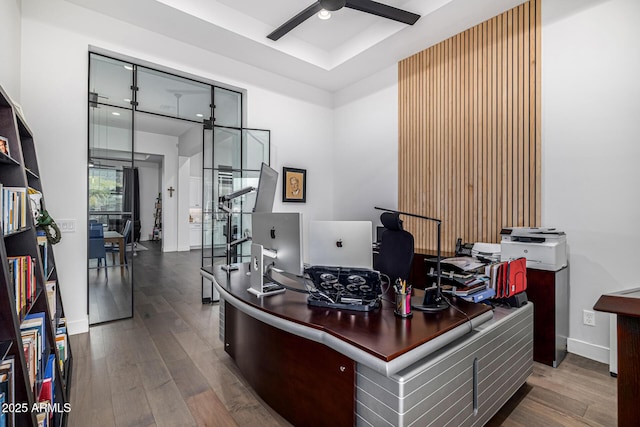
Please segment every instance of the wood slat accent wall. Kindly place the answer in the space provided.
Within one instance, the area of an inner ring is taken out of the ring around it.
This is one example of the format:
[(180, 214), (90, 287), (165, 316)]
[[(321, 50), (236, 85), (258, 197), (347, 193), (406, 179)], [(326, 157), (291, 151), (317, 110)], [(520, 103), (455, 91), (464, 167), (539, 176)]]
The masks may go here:
[[(461, 237), (464, 242), (498, 242), (502, 226), (539, 226), (541, 213), (541, 133), (540, 0), (530, 1), (404, 60), (399, 63), (399, 210), (442, 219), (442, 251), (454, 251), (456, 237)], [(414, 218), (405, 218), (405, 228), (414, 234), (417, 249), (436, 249), (436, 228), (434, 223)]]

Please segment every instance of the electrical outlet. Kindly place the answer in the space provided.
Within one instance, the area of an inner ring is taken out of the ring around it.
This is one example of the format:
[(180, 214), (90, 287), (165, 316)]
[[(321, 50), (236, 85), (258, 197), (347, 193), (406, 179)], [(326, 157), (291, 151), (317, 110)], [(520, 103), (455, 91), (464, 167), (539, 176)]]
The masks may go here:
[(74, 219), (60, 219), (62, 220), (57, 220), (56, 223), (61, 232), (64, 233), (75, 232), (76, 230), (76, 220)]
[(595, 312), (593, 311), (587, 310), (583, 310), (583, 322), (585, 325), (594, 326), (596, 325), (595, 318)]

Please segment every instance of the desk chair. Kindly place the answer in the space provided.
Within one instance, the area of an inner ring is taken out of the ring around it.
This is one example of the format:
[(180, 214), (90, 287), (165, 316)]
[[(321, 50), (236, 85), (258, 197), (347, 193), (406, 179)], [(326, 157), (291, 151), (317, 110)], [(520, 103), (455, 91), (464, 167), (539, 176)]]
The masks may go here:
[(97, 259), (98, 264), (97, 265), (99, 270), (102, 260), (104, 260), (105, 275), (108, 280), (108, 271), (107, 266), (105, 245), (104, 238), (104, 232), (102, 224), (90, 224), (89, 233), (89, 238), (88, 259)]
[(388, 276), (392, 284), (399, 278), (404, 280), (408, 280), (411, 269), (414, 253), (414, 239), (411, 233), (404, 230), (398, 213), (384, 212), (380, 218), (385, 229), (382, 233), (379, 250), (374, 267), (374, 269)]

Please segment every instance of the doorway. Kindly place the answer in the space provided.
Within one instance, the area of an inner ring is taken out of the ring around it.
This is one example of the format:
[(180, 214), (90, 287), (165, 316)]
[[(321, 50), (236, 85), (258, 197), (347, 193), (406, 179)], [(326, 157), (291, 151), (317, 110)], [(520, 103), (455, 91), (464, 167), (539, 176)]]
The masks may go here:
[[(136, 254), (146, 249), (145, 242), (161, 245), (162, 252), (200, 249), (191, 227), (202, 221), (202, 191), (203, 124), (213, 122), (215, 86), (123, 60), (90, 52), (89, 65), (88, 251), (88, 305), (90, 325), (133, 317), (134, 277), (141, 277), (142, 271), (133, 272), (137, 267)], [(238, 116), (234, 119), (241, 123), (241, 92), (235, 92), (237, 101), (218, 110), (224, 117)]]

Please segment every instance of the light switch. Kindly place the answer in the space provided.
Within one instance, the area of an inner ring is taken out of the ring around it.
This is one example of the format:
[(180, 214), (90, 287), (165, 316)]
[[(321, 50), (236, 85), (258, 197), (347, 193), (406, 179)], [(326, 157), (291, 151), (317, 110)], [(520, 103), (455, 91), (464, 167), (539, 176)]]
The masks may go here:
[(76, 220), (74, 219), (64, 219), (60, 220), (56, 220), (56, 223), (61, 233), (71, 233), (76, 231)]

